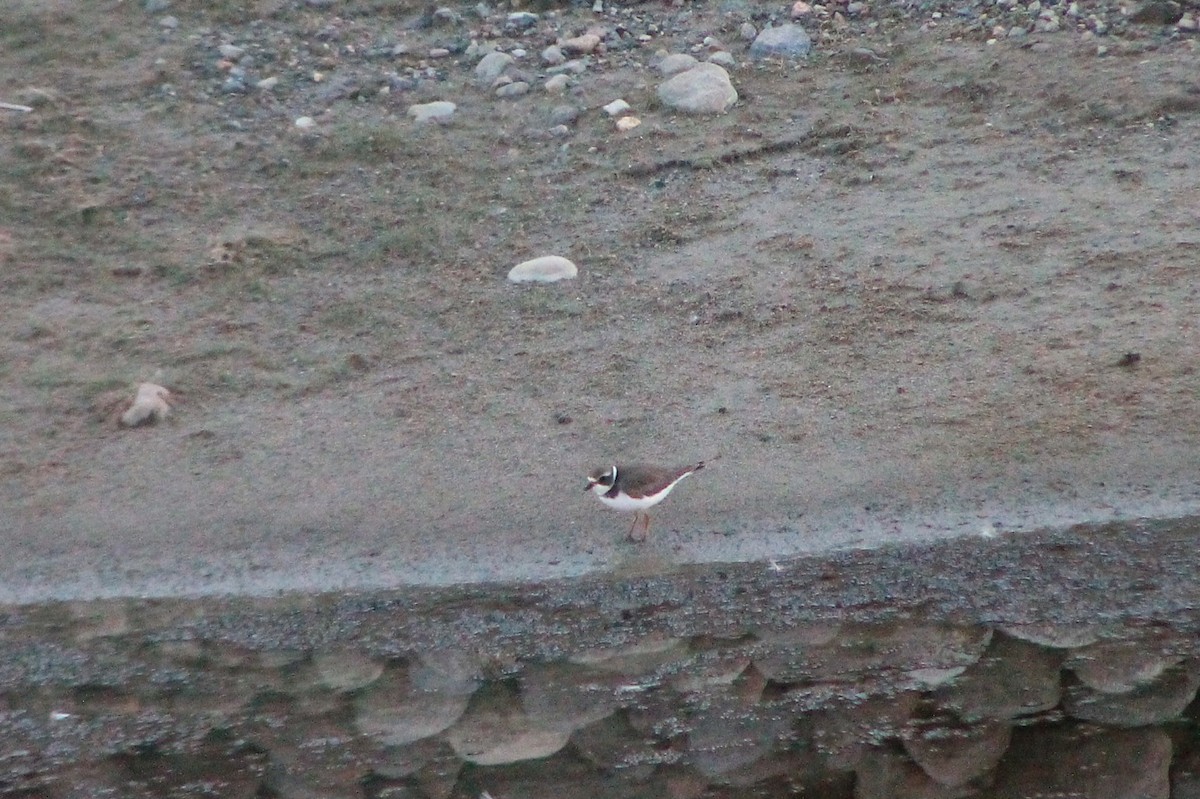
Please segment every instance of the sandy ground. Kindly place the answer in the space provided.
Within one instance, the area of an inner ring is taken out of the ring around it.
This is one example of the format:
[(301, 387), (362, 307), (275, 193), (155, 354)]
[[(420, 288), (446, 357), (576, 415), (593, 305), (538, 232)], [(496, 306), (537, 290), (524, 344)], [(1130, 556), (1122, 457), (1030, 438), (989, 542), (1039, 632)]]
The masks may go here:
[[(5, 49), (0, 68), (54, 97), (31, 115), (5, 116), (9, 151), (31, 170), (7, 175), (4, 285), (0, 507), (9, 544), (0, 565), (0, 600), (387, 587), (673, 570), (690, 562), (767, 559), (966, 535), (1011, 533), (1094, 520), (1182, 516), (1200, 509), (1200, 377), (1197, 373), (1198, 121), (1192, 41), (1111, 40), (1106, 55), (1068, 32), (999, 45), (915, 27), (820, 48), (808, 63), (733, 70), (742, 101), (724, 117), (684, 119), (654, 105), (652, 71), (614, 57), (571, 98), (586, 110), (567, 144), (528, 133), (551, 102), (537, 97), (506, 105), (470, 84), (466, 62), (437, 89), (463, 106), (451, 126), (417, 129), (398, 105), (336, 103), (313, 138), (280, 131), (303, 103), (211, 98), (184, 66), (203, 49), (195, 37), (164, 38), (151, 20), (98, 22), (80, 11), (60, 22), (70, 38), (97, 24), (140, 53), (109, 63), (38, 63), (29, 46)], [(581, 492), (585, 473), (611, 461), (712, 462), (659, 508), (648, 544), (624, 541), (628, 521)], [(168, 423), (131, 432), (116, 428), (106, 404), (141, 379), (160, 379), (184, 399)], [(504, 282), (512, 263), (549, 252), (579, 263), (577, 281), (530, 288)], [(595, 108), (620, 95), (642, 112), (643, 126), (623, 136)], [(438, 239), (376, 247), (390, 220), (437, 229)], [(254, 252), (213, 273), (212, 245), (250, 250), (264, 239), (282, 267)], [(354, 151), (353, 132), (376, 124), (399, 136), (380, 151)], [(180, 90), (165, 114), (156, 69)], [(150, 187), (148, 204), (116, 203), (134, 185)], [(408, 179), (421, 183), (427, 216), (415, 216)], [(183, 31), (205, 31), (186, 6), (178, 9)], [(876, 49), (865, 62), (849, 44)]]

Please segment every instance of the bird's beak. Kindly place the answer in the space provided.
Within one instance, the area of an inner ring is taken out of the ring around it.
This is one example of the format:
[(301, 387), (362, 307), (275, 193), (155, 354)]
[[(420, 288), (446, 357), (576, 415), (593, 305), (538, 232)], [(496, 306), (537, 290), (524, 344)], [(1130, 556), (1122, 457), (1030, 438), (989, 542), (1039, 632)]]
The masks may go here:
[(584, 491), (589, 491), (595, 484), (595, 480), (588, 480), (587, 484), (583, 488)]

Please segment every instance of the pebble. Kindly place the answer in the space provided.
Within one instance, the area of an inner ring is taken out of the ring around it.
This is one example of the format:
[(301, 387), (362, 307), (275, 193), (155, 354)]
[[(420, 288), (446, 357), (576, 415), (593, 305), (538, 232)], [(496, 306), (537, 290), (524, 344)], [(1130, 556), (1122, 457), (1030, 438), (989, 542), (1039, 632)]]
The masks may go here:
[(604, 112), (611, 117), (619, 116), (631, 110), (630, 104), (623, 99), (617, 99), (602, 107)]
[(671, 54), (664, 57), (658, 65), (658, 70), (663, 76), (668, 77), (691, 69), (700, 63), (695, 57), (687, 54)]
[(222, 83), (221, 92), (225, 94), (241, 94), (247, 92), (247, 87), (243, 78), (239, 76), (235, 76), (231, 75)]
[(255, 87), (260, 90), (270, 90), (279, 84), (280, 80), (279, 76), (271, 76), (255, 82)]
[(793, 5), (791, 9), (791, 16), (794, 20), (812, 15), (813, 11), (813, 7), (808, 3), (802, 0), (798, 0)]
[(158, 19), (158, 25), (164, 29), (173, 30), (179, 27), (179, 20), (174, 16), (168, 15)]
[(218, 47), (218, 51), (223, 58), (232, 61), (239, 61), (245, 53), (245, 49), (236, 45), (228, 44), (223, 44)]
[(551, 77), (544, 82), (543, 87), (546, 92), (554, 94), (560, 94), (565, 91), (569, 83), (569, 77), (565, 74), (559, 74)]
[(428, 103), (411, 105), (407, 111), (408, 115), (413, 117), (416, 122), (420, 123), (431, 122), (444, 123), (452, 117), (457, 108), (455, 103), (448, 101), (434, 101)]
[(790, 23), (774, 27), (767, 28), (758, 35), (750, 47), (750, 55), (754, 60), (777, 56), (793, 58), (807, 56), (811, 50), (812, 45), (810, 37), (802, 27)]
[(428, 52), (428, 58), (434, 59), (447, 58), (451, 53), (450, 49), (437, 47), (435, 48), (431, 48)]
[(522, 81), (515, 81), (498, 87), (495, 91), (496, 97), (507, 98), (517, 97), (527, 94), (530, 89), (529, 83)]
[(668, 107), (688, 113), (720, 113), (729, 109), (737, 101), (738, 96), (725, 69), (716, 64), (702, 63), (691, 69), (674, 76), (659, 86), (657, 93), (661, 102)]
[(301, 116), (294, 121), (294, 126), (299, 129), (306, 130), (315, 127), (316, 123), (314, 119), (310, 116)]
[(727, 69), (731, 69), (737, 66), (736, 60), (732, 54), (726, 51), (718, 51), (710, 55), (707, 59), (708, 62), (721, 66)]
[(576, 277), (578, 273), (576, 265), (570, 260), (560, 256), (548, 255), (525, 261), (514, 266), (509, 272), (507, 278), (511, 282), (555, 282), (565, 279), (571, 279)]
[(1200, 26), (1195, 16), (1190, 13), (1185, 13), (1176, 24), (1178, 30), (1196, 32)]
[(527, 30), (535, 26), (539, 18), (536, 13), (522, 11), (509, 13), (506, 20), (506, 27), (517, 30)]
[(579, 36), (564, 40), (559, 42), (559, 46), (563, 53), (569, 54), (580, 55), (589, 54), (595, 51), (602, 39), (596, 34), (588, 33)]
[(739, 34), (742, 40), (747, 41), (752, 41), (758, 36), (758, 29), (750, 22), (741, 23), (739, 30)]
[(514, 63), (514, 59), (507, 53), (497, 51), (486, 54), (475, 67), (474, 73), (479, 83), (490, 86), (496, 81), (510, 65)]
[(552, 125), (564, 125), (572, 123), (577, 120), (580, 114), (580, 109), (573, 105), (566, 104), (562, 104), (551, 109), (549, 113), (549, 120)]
[(567, 60), (562, 50), (556, 45), (550, 45), (543, 50), (540, 55), (542, 62), (548, 65), (553, 66), (562, 64)]
[(627, 115), (616, 120), (615, 125), (618, 130), (622, 132), (628, 131), (640, 126), (641, 120), (635, 116)]

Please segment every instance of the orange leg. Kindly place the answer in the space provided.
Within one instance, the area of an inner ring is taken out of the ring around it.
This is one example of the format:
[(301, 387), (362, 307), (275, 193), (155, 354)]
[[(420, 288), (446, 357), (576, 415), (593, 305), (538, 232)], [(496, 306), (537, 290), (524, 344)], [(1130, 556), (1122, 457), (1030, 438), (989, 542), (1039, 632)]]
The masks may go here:
[[(633, 525), (630, 529), (628, 536), (632, 541), (643, 541), (647, 540), (648, 536), (650, 521), (650, 515), (644, 512), (636, 511)], [(634, 534), (640, 521), (642, 523), (643, 533), (640, 537)]]

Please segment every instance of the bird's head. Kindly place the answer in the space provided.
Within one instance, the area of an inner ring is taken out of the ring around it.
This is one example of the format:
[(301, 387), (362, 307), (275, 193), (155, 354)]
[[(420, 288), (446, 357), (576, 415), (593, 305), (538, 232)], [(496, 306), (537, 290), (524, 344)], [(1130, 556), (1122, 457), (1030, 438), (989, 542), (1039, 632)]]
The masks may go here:
[(606, 493), (615, 483), (617, 475), (617, 468), (615, 465), (605, 468), (595, 469), (587, 478), (587, 483), (584, 487), (585, 491), (590, 490), (600, 494)]

